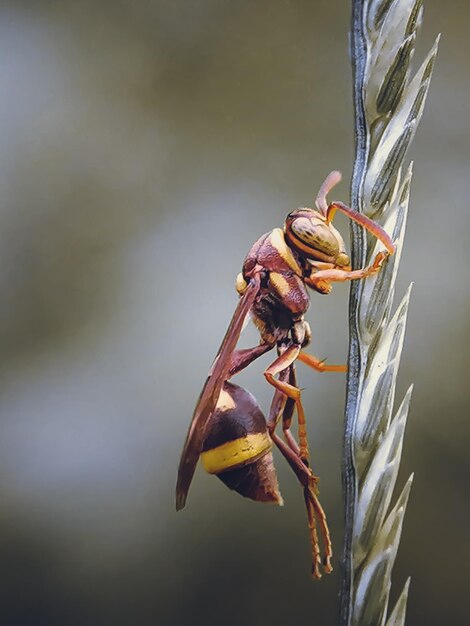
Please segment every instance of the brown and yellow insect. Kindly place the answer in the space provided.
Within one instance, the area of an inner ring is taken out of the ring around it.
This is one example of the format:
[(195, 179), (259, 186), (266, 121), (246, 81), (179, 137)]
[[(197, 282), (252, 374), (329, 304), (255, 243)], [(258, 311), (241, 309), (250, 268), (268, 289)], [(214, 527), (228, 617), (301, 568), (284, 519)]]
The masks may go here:
[[(321, 565), (326, 573), (331, 572), (332, 547), (326, 517), (318, 498), (318, 480), (310, 466), (305, 414), (296, 380), (295, 361), (299, 361), (320, 372), (328, 371), (345, 372), (346, 366), (330, 365), (303, 350), (311, 341), (310, 326), (303, 318), (310, 304), (307, 286), (322, 294), (330, 294), (333, 282), (365, 278), (378, 272), (387, 257), (395, 252), (395, 246), (387, 233), (373, 221), (340, 202), (327, 203), (326, 195), (341, 179), (341, 174), (333, 170), (322, 184), (316, 199), (316, 209), (300, 208), (288, 214), (283, 229), (276, 228), (259, 238), (247, 255), (236, 283), (240, 299), (195, 408), (180, 460), (176, 491), (176, 509), (183, 509), (199, 457), (207, 471), (216, 475), (230, 488), (254, 500), (282, 504), (271, 452), (272, 443), (278, 447), (303, 487), (308, 519), (313, 562), (312, 573), (315, 578), (321, 577)], [(343, 239), (331, 222), (337, 210), (362, 226), (384, 244), (385, 250), (378, 253), (370, 267), (352, 270)], [(253, 396), (246, 390), (227, 381), (273, 347), (277, 349), (277, 357), (264, 373), (267, 382), (276, 388), (267, 420)], [(245, 320), (249, 314), (262, 336), (259, 345), (248, 349), (235, 349)], [(298, 424), (298, 443), (290, 429), (295, 410)], [(282, 423), (284, 440), (275, 431), (278, 422)], [(323, 556), (318, 538), (317, 523), (322, 536)]]

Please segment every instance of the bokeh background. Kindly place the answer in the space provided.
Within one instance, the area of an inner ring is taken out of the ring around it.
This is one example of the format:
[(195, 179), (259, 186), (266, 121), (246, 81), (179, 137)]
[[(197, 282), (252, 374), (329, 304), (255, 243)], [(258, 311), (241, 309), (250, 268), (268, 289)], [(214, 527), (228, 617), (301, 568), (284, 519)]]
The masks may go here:
[[(282, 460), (276, 456), (285, 508), (257, 505), (228, 491), (217, 480), (198, 471), (185, 512), (174, 513), (174, 486), (179, 453), (196, 398), (237, 300), (233, 283), (245, 254), (256, 237), (282, 222), (287, 210), (311, 203), (323, 176), (336, 167), (346, 176), (335, 197), (346, 201), (353, 154), (351, 83), (348, 50), (349, 6), (340, 0), (247, 2), (223, 0), (9, 1), (0, 6), (0, 335), (1, 339), (0, 454), (0, 622), (2, 626), (131, 625), (141, 626), (335, 624), (337, 607), (337, 572), (315, 584), (309, 578), (309, 551), (302, 494)], [(444, 34), (428, 103), (410, 155), (416, 161), (411, 206), (397, 294), (415, 281), (398, 391), (400, 397), (413, 380), (415, 387), (402, 464), (401, 485), (412, 470), (416, 474), (394, 576), (394, 599), (408, 575), (412, 575), (407, 624), (468, 624), (469, 501), (468, 482), (470, 296), (468, 275), (470, 142), (468, 62), (470, 6), (467, 2), (428, 0), (416, 59), (422, 59), (438, 31)], [(342, 541), (340, 470), (344, 377), (300, 371), (314, 455), (338, 557)], [(339, 286), (329, 298), (314, 297), (309, 317), (314, 333), (314, 353), (342, 362), (347, 352), (347, 286)], [(238, 378), (268, 407), (270, 394), (261, 374), (269, 356)], [(246, 330), (245, 346), (257, 340), (254, 330)], [(346, 235), (348, 224), (339, 216), (338, 224)]]

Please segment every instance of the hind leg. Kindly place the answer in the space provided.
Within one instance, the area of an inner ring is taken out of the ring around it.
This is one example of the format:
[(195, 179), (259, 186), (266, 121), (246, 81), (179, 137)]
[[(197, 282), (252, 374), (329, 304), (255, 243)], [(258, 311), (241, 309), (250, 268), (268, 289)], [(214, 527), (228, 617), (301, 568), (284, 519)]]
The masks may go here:
[[(302, 458), (300, 448), (289, 429), (291, 423), (294, 406), (298, 406), (298, 401), (294, 402), (283, 393), (280, 389), (276, 389), (268, 418), (268, 428), (272, 439), (296, 475), (303, 488), (307, 514), (312, 555), (312, 574), (316, 579), (321, 577), (321, 566), (322, 562), (325, 573), (331, 573), (332, 544), (325, 513), (318, 499), (318, 479), (313, 473), (308, 464), (308, 459)], [(279, 373), (279, 381), (295, 386), (295, 373), (293, 364)], [(280, 438), (275, 431), (276, 425), (282, 418), (283, 428), (287, 443)], [(324, 548), (324, 555), (322, 560), (317, 528), (317, 521), (321, 531)]]

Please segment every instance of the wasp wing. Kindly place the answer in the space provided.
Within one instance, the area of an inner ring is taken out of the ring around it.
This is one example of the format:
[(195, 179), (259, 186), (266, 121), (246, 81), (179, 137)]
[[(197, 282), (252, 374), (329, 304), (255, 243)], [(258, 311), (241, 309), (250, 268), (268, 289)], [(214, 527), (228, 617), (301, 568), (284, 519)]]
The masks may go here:
[(251, 279), (246, 290), (240, 299), (199, 398), (192, 418), (183, 449), (179, 465), (176, 492), (176, 509), (180, 510), (184, 507), (189, 489), (203, 445), (205, 429), (207, 423), (214, 411), (222, 388), (229, 375), (230, 363), (230, 357), (235, 349), (246, 318), (260, 290), (260, 276), (257, 272)]

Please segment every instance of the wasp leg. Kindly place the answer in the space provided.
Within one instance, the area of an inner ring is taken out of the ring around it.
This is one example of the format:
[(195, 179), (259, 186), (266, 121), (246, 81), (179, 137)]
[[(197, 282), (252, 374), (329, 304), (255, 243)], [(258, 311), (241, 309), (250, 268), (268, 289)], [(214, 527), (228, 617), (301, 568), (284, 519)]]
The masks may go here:
[(347, 365), (334, 365), (326, 364), (324, 360), (319, 359), (313, 355), (304, 352), (300, 352), (298, 359), (303, 363), (320, 372), (347, 372)]
[[(302, 455), (299, 445), (290, 431), (293, 413), (297, 401), (288, 396), (285, 400), (285, 407), (282, 416), (282, 425), (284, 437), (290, 448), (308, 465), (310, 464), (308, 446)], [(300, 351), (297, 358), (314, 369), (321, 372), (329, 371), (334, 372), (347, 372), (347, 365), (326, 365), (323, 361), (312, 355)], [(288, 368), (280, 373), (278, 383), (286, 383), (297, 390), (298, 388), (296, 377), (295, 363), (292, 363)], [(276, 415), (280, 415), (280, 409), (275, 407), (276, 395), (275, 395), (271, 409)], [(285, 397), (283, 393), (280, 395)]]
[[(289, 398), (286, 398), (285, 407), (282, 416), (282, 425), (284, 437), (290, 448), (300, 457), (300, 448), (297, 442), (291, 432), (290, 427), (292, 423), (293, 414), (295, 407), (295, 401)], [(294, 363), (290, 366), (289, 370), (288, 383), (296, 387), (297, 387), (295, 364)], [(310, 462), (309, 458), (307, 462)]]
[[(282, 417), (282, 425), (284, 436), (289, 447), (293, 450), (296, 455), (300, 457), (300, 449), (295, 439), (290, 431), (293, 413), (296, 405), (295, 401), (287, 397), (283, 392), (276, 390), (274, 395), (269, 414), (267, 425), (270, 432), (273, 432)], [(286, 381), (288, 380), (291, 385), (296, 385), (294, 364), (280, 373), (280, 379)]]
[[(316, 522), (316, 516), (318, 507), (322, 510), (316, 494), (316, 486), (318, 479), (293, 450), (273, 431), (271, 437), (273, 441), (287, 461), (296, 475), (304, 490), (304, 496), (307, 514), (312, 555), (312, 575), (316, 578), (321, 578), (320, 567), (322, 560)], [(325, 555), (323, 562), (325, 572), (328, 573), (332, 570), (330, 561), (332, 554), (328, 528), (324, 519), (324, 524), (319, 517), (323, 539), (325, 546)], [(326, 528), (326, 536), (324, 531)]]
[[(332, 555), (332, 547), (330, 535), (325, 513), (318, 498), (318, 479), (304, 461), (304, 467), (303, 471), (308, 474), (309, 482), (308, 490), (304, 488), (304, 496), (306, 499), (307, 512), (309, 516), (309, 528), (313, 528), (315, 521), (315, 514), (312, 522), (311, 518), (312, 512), (317, 515), (320, 525), (325, 551), (325, 556), (323, 562), (326, 574), (332, 571), (331, 561)], [(290, 448), (300, 457), (300, 448), (289, 429), (292, 419), (292, 415), (294, 404), (291, 399), (287, 399), (286, 404), (282, 418), (284, 435)], [(291, 364), (289, 371), (289, 383), (297, 387), (295, 364)], [(289, 408), (291, 403), (292, 409)], [(311, 506), (307, 503), (310, 502)]]
[(309, 452), (306, 428), (306, 421), (302, 403), (301, 402), (301, 392), (298, 387), (282, 379), (276, 379), (275, 376), (292, 365), (300, 353), (301, 349), (299, 345), (293, 344), (282, 353), (278, 357), (264, 372), (266, 380), (277, 389), (282, 392), (290, 399), (294, 401), (297, 410), (298, 422), (298, 433), (300, 449), (300, 457), (308, 463), (309, 456)]
[(358, 279), (362, 279), (375, 274), (379, 271), (385, 259), (389, 256), (388, 252), (381, 251), (376, 256), (373, 263), (369, 266), (365, 268), (357, 270), (351, 270), (331, 269), (321, 270), (313, 273), (304, 279), (307, 285), (317, 289), (324, 293), (329, 291), (331, 287), (328, 283), (335, 282), (341, 282)]
[[(314, 509), (310, 496), (310, 477), (306, 475), (309, 471), (313, 480), (313, 474), (300, 458), (300, 448), (289, 430), (289, 426), (292, 420), (293, 411), (296, 403), (281, 390), (276, 389), (271, 406), (267, 423), (271, 438), (285, 458), (297, 477), (304, 489), (304, 496), (307, 512), (308, 524), (312, 555), (312, 575), (317, 579), (321, 578), (321, 555)], [(292, 365), (280, 372), (279, 381), (295, 385), (295, 374)], [(276, 426), (282, 418), (284, 433), (288, 432), (287, 443), (280, 438), (275, 431)]]
[(229, 374), (229, 378), (243, 370), (255, 360), (273, 348), (274, 344), (266, 342), (252, 348), (236, 350), (231, 356)]
[[(283, 424), (288, 428), (292, 417), (288, 399), (282, 391), (276, 390), (273, 400), (268, 420), (268, 428), (273, 441), (283, 455), (294, 472), (304, 489), (304, 497), (306, 506), (312, 554), (312, 574), (316, 579), (321, 577), (320, 565), (322, 561), (317, 529), (317, 519), (321, 530), (325, 553), (323, 560), (324, 571), (329, 574), (332, 570), (331, 564), (332, 552), (331, 541), (325, 513), (319, 501), (317, 485), (318, 479), (307, 464), (300, 457), (300, 450), (291, 433), (287, 444), (275, 432), (276, 425), (282, 416)], [(281, 381), (295, 381), (295, 373), (291, 367), (287, 370), (280, 372)]]
[[(314, 522), (318, 520), (321, 530), (324, 548), (323, 566), (325, 573), (331, 573), (333, 569), (331, 561), (333, 555), (331, 538), (325, 512), (318, 498), (318, 490), (317, 485), (318, 479), (312, 474), (310, 478), (310, 483), (308, 489), (304, 487), (304, 495), (306, 502), (311, 503), (312, 510), (307, 505), (307, 511), (311, 510)], [(311, 523), (309, 516), (309, 527)]]
[[(322, 577), (319, 570), (320, 562), (323, 561), (324, 572), (329, 573), (332, 571), (331, 560), (333, 554), (330, 534), (325, 513), (318, 498), (317, 478), (312, 471), (280, 437), (273, 431), (271, 435), (272, 440), (286, 459), (304, 488), (304, 496), (306, 504), (308, 518), (313, 561), (312, 575), (316, 578)], [(317, 520), (321, 529), (325, 555), (322, 560), (319, 546), (318, 535), (316, 528), (316, 522)]]

